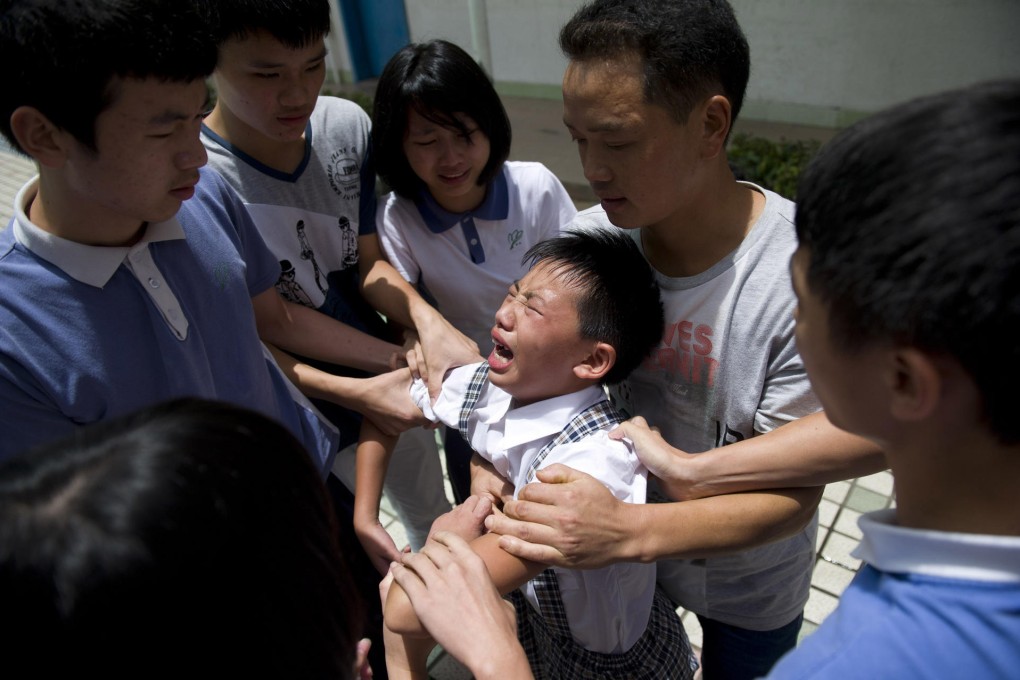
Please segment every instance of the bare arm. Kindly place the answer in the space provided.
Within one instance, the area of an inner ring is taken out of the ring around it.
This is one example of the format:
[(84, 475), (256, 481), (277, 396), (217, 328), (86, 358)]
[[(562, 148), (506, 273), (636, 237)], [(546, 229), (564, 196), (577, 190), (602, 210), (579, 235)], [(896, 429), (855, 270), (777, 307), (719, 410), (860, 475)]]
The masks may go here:
[(381, 574), (386, 575), (391, 562), (399, 558), (400, 553), (393, 540), (379, 521), (379, 509), (387, 468), (397, 437), (384, 434), (367, 418), (362, 424), (356, 455), (356, 487), (353, 522), (355, 530), (361, 543), (373, 564)]
[(734, 494), (681, 502), (654, 504), (629, 504), (618, 500), (594, 477), (562, 465), (553, 465), (538, 472), (539, 483), (528, 484), (518, 495), (518, 499), (504, 504), (504, 515), (491, 515), (485, 525), (501, 536), (499, 546), (522, 558), (570, 568), (596, 568), (623, 561), (650, 562), (667, 558), (701, 558), (734, 553), (795, 534), (810, 520), (821, 496), (820, 486)]
[(402, 564), (395, 564), (392, 569), (394, 584), (399, 586), (434, 639), (470, 670), (477, 680), (531, 680), (532, 676), (524, 651), (517, 640), (512, 607), (501, 599), (492, 583), (485, 563), (462, 538), (448, 532), (439, 532), (432, 537), (430, 549), (426, 552), (402, 556)]
[(377, 373), (393, 368), (397, 356), (402, 356), (402, 348), (369, 335), (310, 308), (285, 301), (273, 287), (252, 298), (259, 336), (262, 340), (284, 350), (315, 359)]
[[(500, 594), (505, 594), (524, 584), (544, 569), (545, 565), (517, 557), (506, 552), (499, 547), (499, 535), (488, 533), (470, 542), (471, 550), (482, 559), (493, 585)], [(427, 633), (418, 617), (405, 591), (395, 584), (391, 586), (385, 607), (384, 618), (389, 629), (403, 635), (418, 635)], [(433, 553), (433, 547), (427, 544), (420, 552), (429, 555)]]
[(267, 345), (285, 375), (307, 396), (330, 401), (360, 413), (372, 420), (385, 434), (398, 434), (412, 427), (429, 424), (421, 411), (411, 400), (408, 391), (411, 381), (410, 369), (399, 369), (364, 379), (337, 376), (300, 362), (289, 354), (271, 345)]
[(821, 486), (828, 483), (870, 474), (886, 469), (887, 464), (880, 448), (864, 439), (834, 427), (822, 411), (799, 419), (765, 434), (701, 453), (691, 454), (671, 446), (639, 416), (622, 424), (609, 436), (619, 439), (625, 436), (633, 441), (639, 458), (662, 483), (670, 496), (676, 500), (687, 500), (728, 493), (787, 487)]
[(415, 330), (421, 340), (425, 363), (421, 368), (421, 376), (429, 385), (430, 394), (434, 397), (438, 395), (443, 377), (449, 369), (477, 361), (479, 356), (479, 349), (476, 344), (453, 327), (435, 308), (428, 304), (385, 258), (376, 234), (359, 237), (359, 269), (361, 277), (363, 294), (372, 306), (394, 321)]

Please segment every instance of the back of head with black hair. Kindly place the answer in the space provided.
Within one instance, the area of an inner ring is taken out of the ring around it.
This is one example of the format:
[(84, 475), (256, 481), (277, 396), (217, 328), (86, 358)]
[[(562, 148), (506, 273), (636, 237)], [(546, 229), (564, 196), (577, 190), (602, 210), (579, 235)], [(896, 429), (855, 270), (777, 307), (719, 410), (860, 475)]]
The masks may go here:
[(83, 430), (71, 438), (5, 462), (0, 471), (0, 634), (5, 644), (5, 671), (42, 677), (284, 677), (348, 678), (352, 673), (360, 608), (335, 541), (334, 518), (324, 489), (306, 451), (286, 429), (262, 415), (222, 403), (182, 399)]
[(603, 384), (611, 385), (626, 379), (661, 340), (664, 324), (664, 314), (658, 285), (651, 268), (630, 236), (622, 230), (596, 230), (590, 231), (567, 231), (564, 235), (538, 243), (528, 250), (523, 259), (525, 264), (550, 263), (568, 284), (577, 286), (579, 330), (582, 337), (609, 344), (616, 350), (616, 362), (603, 379)]
[(19, 148), (10, 128), (10, 116), (19, 106), (35, 107), (58, 127), (71, 133), (82, 144), (95, 150), (95, 120), (116, 98), (115, 78), (154, 78), (177, 82), (188, 82), (208, 76), (214, 69), (218, 53), (206, 4), (197, 0), (1, 0), (0, 5), (0, 60), (5, 74), (0, 93), (0, 130), (15, 148)]
[(567, 58), (574, 61), (611, 59), (633, 51), (641, 57), (645, 80), (644, 89), (646, 101), (664, 107), (679, 122), (684, 123), (696, 105), (712, 94), (723, 94), (730, 102), (734, 122), (741, 110), (750, 70), (749, 45), (727, 0), (596, 0), (581, 7), (561, 29), (559, 40), (561, 49)]
[(488, 76), (475, 60), (457, 45), (443, 40), (433, 40), (428, 42), (407, 45), (395, 54), (386, 65), (378, 82), (374, 101), (372, 139), (377, 171), (385, 183), (399, 195), (411, 199), (416, 198), (423, 184), (408, 163), (403, 150), (410, 109), (439, 125), (466, 135), (468, 130), (453, 114), (463, 114), (472, 118), (491, 143), (489, 158), (478, 179), (479, 185), (485, 185), (495, 177), (508, 157), (511, 144), (511, 128), (505, 109)]
[(893, 343), (953, 357), (971, 375), (982, 395), (989, 425), (1004, 443), (1020, 443), (1020, 392), (1020, 344), (1016, 340), (1020, 320), (1020, 81), (986, 83), (915, 100), (861, 121), (824, 146), (802, 176), (798, 187), (796, 224), (799, 240), (811, 257), (806, 279), (812, 292), (828, 306), (832, 343), (850, 353), (870, 343)]
[(216, 13), (217, 33), (220, 41), (232, 38), (242, 39), (258, 31), (265, 31), (289, 48), (299, 49), (329, 34), (331, 23), (329, 0), (209, 0)]

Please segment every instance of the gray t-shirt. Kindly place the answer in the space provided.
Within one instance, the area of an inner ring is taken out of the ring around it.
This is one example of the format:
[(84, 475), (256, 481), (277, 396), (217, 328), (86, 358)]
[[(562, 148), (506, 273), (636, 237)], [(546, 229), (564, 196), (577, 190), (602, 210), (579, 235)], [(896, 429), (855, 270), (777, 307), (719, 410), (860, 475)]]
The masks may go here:
[[(371, 122), (364, 110), (353, 102), (335, 97), (319, 97), (305, 132), (305, 155), (295, 172), (285, 173), (264, 165), (203, 125), (201, 137), (209, 156), (209, 163), (239, 194), (265, 242), (281, 264), (281, 275), (275, 286), (284, 299), (319, 310), (329, 316), (372, 335), (389, 339), (385, 322), (360, 294), (358, 236), (375, 233), (375, 174), (370, 154)], [(316, 404), (342, 431), (342, 447), (355, 442), (361, 419), (328, 401), (316, 400)], [(334, 374), (364, 375), (348, 368), (307, 360), (314, 365)]]
[[(645, 417), (673, 446), (694, 453), (725, 445), (765, 432), (820, 409), (795, 346), (793, 311), (796, 305), (789, 274), (789, 260), (796, 247), (793, 203), (774, 193), (750, 185), (767, 197), (763, 213), (739, 247), (706, 271), (694, 277), (672, 278), (655, 272), (663, 297), (666, 325), (660, 346), (624, 383), (610, 390), (615, 400), (628, 413)], [(794, 537), (730, 556), (699, 560), (660, 560), (659, 581), (669, 595), (687, 609), (716, 620), (754, 630), (770, 630), (789, 623), (801, 612), (808, 597), (818, 517)], [(574, 224), (587, 228), (614, 228), (600, 207), (595, 207), (579, 214)], [(630, 231), (640, 248), (640, 229)]]

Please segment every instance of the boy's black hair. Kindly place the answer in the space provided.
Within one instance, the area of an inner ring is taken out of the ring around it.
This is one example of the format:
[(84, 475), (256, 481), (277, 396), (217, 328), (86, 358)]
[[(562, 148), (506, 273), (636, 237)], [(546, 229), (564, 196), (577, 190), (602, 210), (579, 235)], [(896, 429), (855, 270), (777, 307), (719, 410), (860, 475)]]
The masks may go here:
[(117, 99), (116, 78), (153, 78), (175, 82), (188, 82), (208, 76), (216, 66), (217, 50), (206, 3), (195, 0), (1, 0), (0, 5), (0, 61), (5, 72), (0, 94), (0, 130), (15, 148), (19, 148), (10, 128), (11, 114), (20, 106), (32, 106), (91, 150), (95, 150), (95, 122), (98, 116)]
[(727, 0), (596, 0), (581, 7), (561, 29), (559, 40), (561, 49), (568, 59), (578, 61), (609, 59), (633, 51), (641, 57), (644, 74), (645, 101), (666, 108), (678, 122), (684, 123), (696, 105), (707, 97), (719, 93), (726, 96), (732, 107), (732, 123), (740, 112), (749, 76), (750, 62), (749, 45)]
[(351, 678), (360, 606), (337, 546), (334, 515), (317, 471), (303, 447), (284, 427), (260, 414), (220, 402), (186, 399), (149, 408), (136, 414), (85, 428), (70, 437), (5, 462), (0, 470), (0, 627), (5, 646), (5, 667), (13, 676), (66, 677), (77, 675), (109, 678), (214, 676)]
[(408, 163), (403, 148), (407, 130), (409, 110), (413, 110), (434, 123), (466, 135), (468, 129), (453, 115), (457, 113), (470, 116), (489, 140), (490, 148), (489, 159), (478, 179), (480, 187), (491, 181), (501, 169), (509, 154), (511, 143), (511, 127), (506, 111), (488, 76), (471, 56), (455, 44), (442, 40), (433, 40), (428, 42), (407, 45), (395, 54), (386, 65), (379, 79), (374, 100), (372, 139), (377, 171), (384, 182), (400, 196), (415, 200), (423, 184)]
[(798, 187), (796, 225), (801, 245), (808, 250), (807, 286), (828, 307), (831, 342), (849, 353), (873, 343), (893, 343), (953, 357), (971, 375), (982, 395), (989, 426), (1005, 444), (1020, 442), (1020, 344), (1016, 338), (1020, 328), (1020, 80), (989, 83), (918, 99), (863, 120), (824, 146), (803, 174)]
[(258, 31), (265, 31), (288, 47), (295, 49), (305, 47), (314, 41), (325, 37), (330, 32), (331, 21), (329, 0), (209, 0), (215, 9), (218, 34), (220, 41), (233, 38), (243, 39)]
[(543, 262), (551, 263), (568, 284), (575, 285), (578, 292), (578, 306), (579, 331), (582, 337), (609, 344), (616, 350), (616, 362), (602, 380), (602, 384), (611, 385), (626, 379), (661, 340), (664, 326), (664, 316), (659, 289), (653, 271), (630, 236), (623, 230), (569, 230), (561, 236), (543, 241), (531, 247), (522, 261), (532, 267)]

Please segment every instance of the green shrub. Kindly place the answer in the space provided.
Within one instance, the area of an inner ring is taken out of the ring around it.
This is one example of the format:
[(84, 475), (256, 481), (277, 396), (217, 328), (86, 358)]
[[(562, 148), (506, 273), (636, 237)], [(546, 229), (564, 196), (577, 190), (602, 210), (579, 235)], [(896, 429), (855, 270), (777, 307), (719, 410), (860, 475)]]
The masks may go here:
[(359, 91), (342, 89), (337, 91), (327, 86), (322, 90), (322, 94), (328, 96), (335, 96), (353, 101), (364, 109), (370, 116), (372, 115), (373, 99), (372, 95)]
[(730, 139), (728, 150), (728, 160), (737, 178), (752, 182), (793, 200), (795, 196), (797, 183), (799, 175), (820, 147), (820, 141), (792, 141), (782, 140), (777, 142), (739, 132)]

